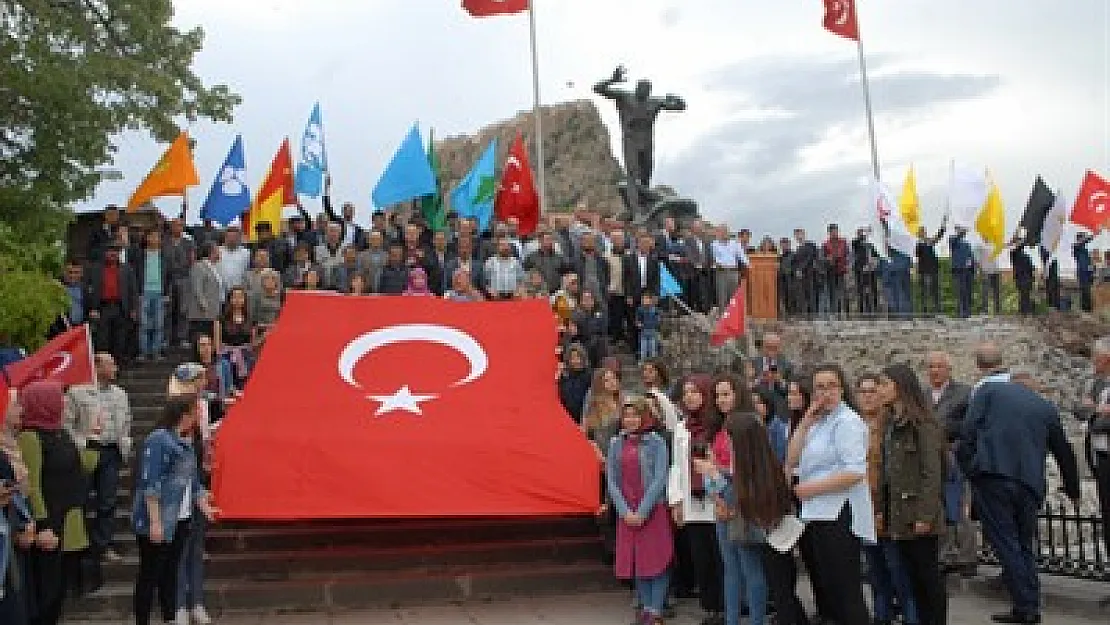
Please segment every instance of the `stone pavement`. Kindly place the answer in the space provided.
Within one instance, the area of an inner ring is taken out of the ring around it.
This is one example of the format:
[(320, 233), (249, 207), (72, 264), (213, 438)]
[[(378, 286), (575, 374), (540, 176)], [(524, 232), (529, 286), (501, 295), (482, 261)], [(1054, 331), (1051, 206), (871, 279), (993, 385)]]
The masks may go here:
[[(462, 604), (384, 609), (328, 614), (228, 615), (216, 620), (217, 625), (516, 625), (623, 625), (631, 622), (630, 595), (621, 591), (567, 596), (484, 601)], [(977, 594), (956, 591), (950, 599), (949, 622), (953, 625), (989, 624), (989, 614), (1005, 610), (1008, 606), (1003, 600), (983, 597)], [(1044, 613), (1044, 623), (1048, 625), (1105, 625), (1110, 619), (1110, 611), (1102, 614), (1085, 609), (1077, 613), (1064, 606), (1050, 605)], [(701, 616), (694, 602), (686, 601), (679, 606), (678, 618), (667, 622), (671, 625), (698, 625)], [(1100, 586), (1109, 593), (1108, 584), (1088, 587), (1088, 593)], [(66, 621), (73, 625), (78, 622)]]

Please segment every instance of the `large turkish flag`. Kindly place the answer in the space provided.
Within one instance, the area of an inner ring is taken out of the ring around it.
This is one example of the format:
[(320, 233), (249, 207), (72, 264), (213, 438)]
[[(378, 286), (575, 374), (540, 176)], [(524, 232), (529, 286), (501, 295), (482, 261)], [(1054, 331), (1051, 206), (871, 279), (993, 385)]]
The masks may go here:
[(597, 455), (559, 404), (556, 389), (556, 327), (545, 301), (474, 303), (451, 302), (428, 297), (351, 297), (292, 291), (240, 401), (223, 421), (216, 435), (213, 489), (224, 518), (269, 519), (521, 516), (595, 513), (599, 504)]
[(66, 387), (79, 384), (89, 384), (95, 382), (95, 371), (93, 363), (93, 352), (88, 325), (76, 326), (57, 336), (27, 358), (10, 364), (6, 367), (0, 369), (0, 425), (4, 422), (8, 405), (9, 389), (17, 390), (32, 382), (42, 380), (54, 380)]

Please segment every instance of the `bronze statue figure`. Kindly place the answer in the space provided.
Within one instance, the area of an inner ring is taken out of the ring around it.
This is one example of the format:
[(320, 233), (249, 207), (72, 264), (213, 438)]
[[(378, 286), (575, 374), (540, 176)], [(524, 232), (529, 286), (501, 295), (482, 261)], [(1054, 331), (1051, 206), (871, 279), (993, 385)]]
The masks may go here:
[(622, 141), (625, 166), (629, 178), (644, 188), (649, 188), (654, 162), (654, 126), (659, 113), (664, 110), (675, 111), (684, 111), (687, 105), (680, 97), (669, 94), (663, 97), (651, 97), (651, 81), (639, 80), (633, 92), (614, 88), (616, 84), (626, 82), (626, 69), (619, 65), (610, 78), (595, 84), (594, 92), (616, 103), (622, 130)]
[(618, 110), (621, 127), (624, 162), (627, 178), (620, 191), (629, 211), (631, 220), (644, 221), (663, 198), (650, 187), (654, 163), (654, 127), (660, 111), (683, 111), (687, 108), (684, 100), (677, 96), (669, 94), (663, 97), (652, 97), (651, 92), (652, 86), (649, 80), (640, 80), (633, 91), (618, 89), (613, 86), (626, 81), (626, 68), (618, 65), (611, 77), (597, 83), (594, 87), (595, 93), (615, 102)]

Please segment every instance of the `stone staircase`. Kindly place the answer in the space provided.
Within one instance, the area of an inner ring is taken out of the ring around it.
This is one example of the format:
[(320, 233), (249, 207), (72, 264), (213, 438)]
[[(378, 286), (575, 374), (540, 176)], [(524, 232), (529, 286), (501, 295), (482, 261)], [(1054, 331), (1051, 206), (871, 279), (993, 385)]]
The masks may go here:
[[(544, 518), (503, 518), (317, 521), (274, 523), (222, 522), (208, 528), (206, 575), (207, 606), (212, 613), (239, 612), (266, 613), (294, 611), (325, 611), (429, 602), (470, 600), (501, 596), (571, 593), (616, 588), (611, 568), (602, 563), (603, 547), (596, 520), (591, 517), (552, 517)], [(121, 622), (130, 614), (134, 579), (138, 565), (138, 552), (129, 522), (132, 497), (132, 475), (129, 467), (123, 475), (118, 512), (117, 543), (125, 556), (121, 563), (104, 563), (105, 583), (99, 590), (71, 604), (66, 613), (79, 618)], [(132, 404), (136, 445), (148, 434), (160, 414), (166, 382), (174, 364), (184, 359), (184, 353), (176, 353), (166, 363), (144, 363), (122, 374), (119, 383), (128, 391)]]

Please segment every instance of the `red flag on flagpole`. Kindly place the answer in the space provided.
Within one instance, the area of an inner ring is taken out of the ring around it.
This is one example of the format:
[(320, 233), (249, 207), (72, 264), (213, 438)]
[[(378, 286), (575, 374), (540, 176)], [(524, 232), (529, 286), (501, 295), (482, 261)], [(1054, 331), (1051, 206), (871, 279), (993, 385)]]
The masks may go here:
[(746, 331), (746, 304), (745, 300), (746, 280), (742, 280), (731, 298), (725, 311), (714, 327), (710, 337), (710, 344), (714, 346), (721, 346), (730, 339), (737, 338), (744, 336)]
[(855, 0), (824, 0), (825, 6), (824, 27), (829, 31), (839, 36), (855, 41), (859, 41), (858, 22), (855, 4)]
[(519, 235), (530, 235), (537, 229), (540, 211), (539, 197), (534, 181), (527, 152), (521, 135), (518, 133), (510, 148), (502, 174), (501, 183), (495, 199), (495, 214), (498, 219), (503, 221), (510, 217), (516, 217), (519, 222)]
[(528, 10), (529, 6), (529, 0), (463, 0), (462, 6), (472, 17), (486, 17), (519, 13)]
[[(67, 387), (72, 385), (94, 383), (95, 371), (93, 365), (93, 351), (87, 325), (80, 325), (72, 328), (56, 337), (30, 356), (7, 366), (0, 377), (0, 391), (6, 395), (0, 402), (0, 407), (6, 403), (8, 389), (19, 389), (31, 382), (39, 380), (55, 380)], [(0, 419), (5, 414), (0, 411)]]
[(1090, 230), (1096, 234), (1105, 227), (1110, 219), (1110, 182), (1093, 171), (1088, 169), (1071, 214), (1071, 221)]

